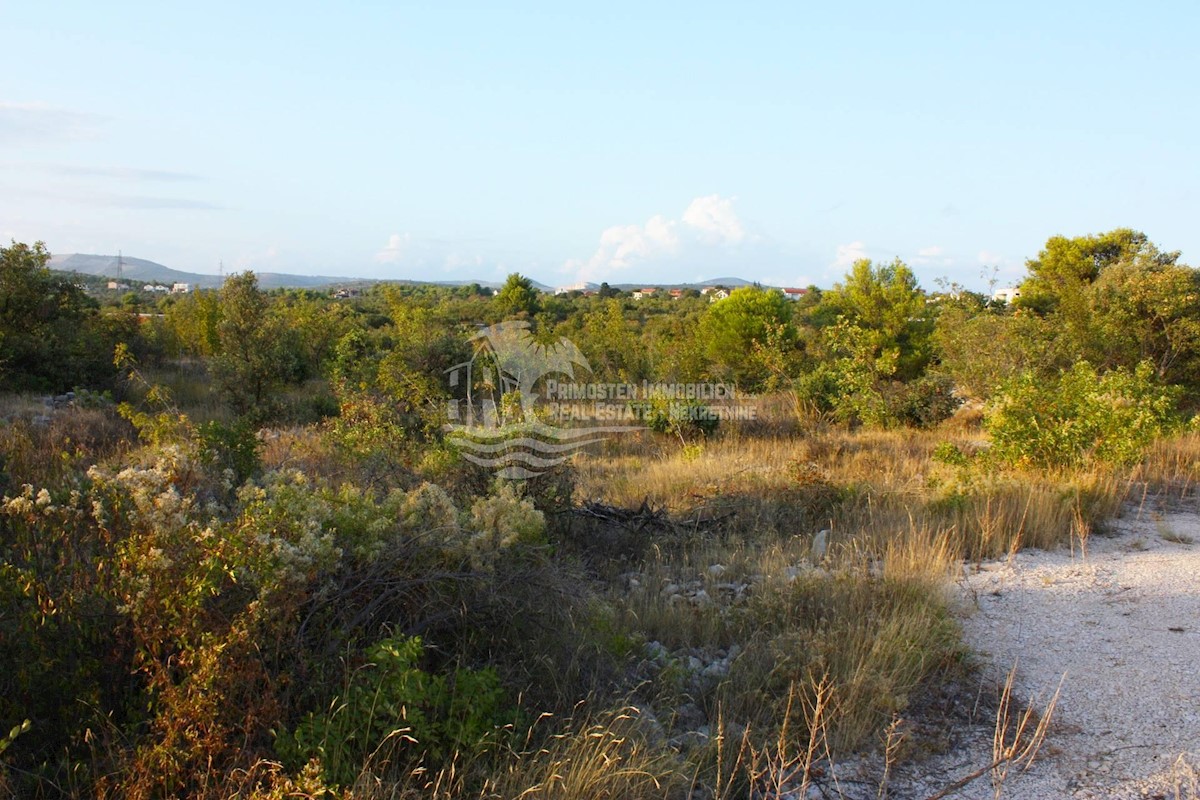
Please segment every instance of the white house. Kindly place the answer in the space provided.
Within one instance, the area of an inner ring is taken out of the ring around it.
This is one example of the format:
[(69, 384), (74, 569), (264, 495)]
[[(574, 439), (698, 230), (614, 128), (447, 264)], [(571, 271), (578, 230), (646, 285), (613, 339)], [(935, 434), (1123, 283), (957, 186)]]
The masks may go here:
[(808, 290), (804, 288), (783, 288), (781, 291), (788, 300), (798, 301), (804, 297), (808, 292)]
[(187, 293), (191, 291), (191, 286), (187, 283), (174, 283), (171, 289), (171, 293), (178, 294)]
[(647, 287), (639, 290), (635, 290), (632, 294), (633, 299), (638, 300), (649, 297), (653, 297), (658, 291), (658, 287)]
[(710, 302), (714, 302), (728, 298), (730, 294), (729, 290), (722, 288), (716, 288), (707, 293), (709, 298)]
[(1004, 287), (994, 290), (991, 300), (999, 302), (1001, 301), (1007, 304), (1012, 304), (1021, 294), (1019, 287)]
[(571, 285), (555, 287), (554, 292), (555, 295), (559, 295), (568, 294), (576, 291), (585, 293), (596, 290), (600, 288), (597, 284), (589, 282), (582, 282)]

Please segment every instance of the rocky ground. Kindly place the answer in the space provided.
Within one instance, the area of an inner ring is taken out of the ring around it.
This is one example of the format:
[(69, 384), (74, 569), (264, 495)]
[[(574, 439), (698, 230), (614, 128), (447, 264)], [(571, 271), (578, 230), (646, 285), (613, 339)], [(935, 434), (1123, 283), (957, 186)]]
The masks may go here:
[[(1083, 553), (1079, 546), (1054, 552), (1024, 551), (1010, 559), (967, 566), (957, 585), (966, 640), (981, 656), (993, 682), (1016, 664), (1016, 698), (1043, 707), (1061, 683), (1058, 705), (1043, 748), (1029, 771), (1011, 771), (1000, 788), (1004, 798), (1200, 798), (1200, 516), (1197, 505), (1153, 508), (1148, 504), (1132, 508), (1089, 538)], [(891, 778), (888, 797), (929, 797), (991, 760), (992, 734), (982, 714), (977, 728), (955, 732), (949, 752), (897, 772)], [(950, 796), (972, 798), (996, 797), (995, 783), (986, 775)], [(843, 766), (844, 796), (858, 796), (853, 780), (867, 776), (871, 763)], [(823, 796), (837, 796), (836, 787), (826, 784)]]

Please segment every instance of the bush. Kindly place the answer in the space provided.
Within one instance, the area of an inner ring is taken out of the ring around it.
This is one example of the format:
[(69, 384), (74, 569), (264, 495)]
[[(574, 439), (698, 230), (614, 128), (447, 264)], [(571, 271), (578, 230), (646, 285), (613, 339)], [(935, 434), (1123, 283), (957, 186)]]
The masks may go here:
[(992, 440), (991, 454), (1009, 464), (1063, 467), (1078, 466), (1094, 461), (1112, 464), (1129, 464), (1137, 461), (1149, 444), (1176, 426), (1174, 411), (1179, 395), (1178, 387), (1163, 387), (1155, 381), (1152, 366), (1143, 362), (1133, 373), (1120, 368), (1101, 375), (1087, 362), (1080, 362), (1051, 381), (1039, 381), (1030, 371), (1006, 383), (989, 409), (985, 423)]
[(887, 397), (890, 413), (900, 423), (907, 426), (926, 429), (934, 427), (952, 416), (962, 403), (962, 399), (955, 395), (953, 383), (946, 377), (926, 375), (908, 383), (895, 384), (895, 390)]
[(383, 765), (397, 761), (413, 766), (426, 755), (437, 764), (459, 752), (476, 752), (497, 735), (497, 730), (516, 715), (506, 710), (503, 691), (494, 669), (458, 669), (448, 676), (429, 673), (418, 666), (424, 653), (421, 638), (397, 636), (378, 642), (367, 651), (368, 663), (354, 674), (343, 697), (334, 699), (328, 712), (308, 715), (293, 731), (279, 735), (275, 748), (288, 765), (298, 770), (311, 758), (320, 758), (327, 781), (351, 786), (365, 764)]
[(669, 398), (663, 395), (654, 395), (645, 402), (642, 412), (646, 426), (656, 433), (673, 435), (682, 437), (686, 432), (707, 436), (714, 434), (719, 425), (720, 419), (716, 412), (698, 399), (679, 400)]

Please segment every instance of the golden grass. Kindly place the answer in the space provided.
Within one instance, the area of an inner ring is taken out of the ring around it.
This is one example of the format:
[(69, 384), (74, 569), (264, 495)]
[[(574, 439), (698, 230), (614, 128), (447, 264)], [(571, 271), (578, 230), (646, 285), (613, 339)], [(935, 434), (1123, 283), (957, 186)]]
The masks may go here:
[[(990, 472), (980, 468), (964, 469), (937, 463), (931, 456), (941, 442), (951, 442), (967, 453), (987, 444), (970, 431), (942, 431), (834, 431), (816, 437), (757, 439), (744, 437), (713, 440), (698, 458), (658, 441), (632, 440), (614, 443), (604, 456), (578, 459), (581, 495), (621, 506), (636, 506), (644, 500), (682, 514), (710, 506), (739, 513), (743, 532), (809, 536), (822, 528), (831, 528), (836, 542), (944, 537), (962, 557), (978, 558), (998, 555), (1021, 546), (1052, 547), (1085, 534), (1096, 521), (1117, 513), (1127, 494), (1128, 481), (1106, 469), (1072, 473)], [(1154, 462), (1162, 475), (1186, 460), (1188, 451), (1164, 446)]]

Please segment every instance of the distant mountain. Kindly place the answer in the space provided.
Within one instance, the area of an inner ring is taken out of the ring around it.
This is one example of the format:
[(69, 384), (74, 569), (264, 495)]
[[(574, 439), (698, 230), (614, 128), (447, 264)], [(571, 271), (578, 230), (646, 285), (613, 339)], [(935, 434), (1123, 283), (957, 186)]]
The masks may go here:
[(701, 282), (698, 285), (707, 286), (738, 287), (754, 285), (754, 282), (736, 277), (723, 277), (706, 280)]
[[(333, 285), (380, 283), (414, 284), (428, 284), (444, 286), (466, 286), (477, 284), (484, 288), (499, 289), (503, 282), (475, 280), (424, 281), (404, 279), (387, 280), (346, 277), (317, 276), (255, 271), (262, 289), (287, 288), (318, 288)], [(121, 257), (121, 278), (134, 282), (170, 284), (187, 283), (196, 288), (219, 288), (224, 280), (221, 276), (180, 271), (152, 261), (131, 257)], [(48, 267), (60, 271), (116, 278), (118, 257), (106, 255), (76, 254), (64, 254), (52, 257)], [(735, 277), (722, 277), (703, 281), (678, 283), (613, 284), (614, 288), (632, 290), (648, 286), (658, 286), (664, 288), (698, 288), (706, 286), (722, 286), (730, 288), (753, 285), (751, 281)], [(542, 292), (553, 293), (555, 288), (536, 281), (531, 281), (534, 288)], [(587, 284), (587, 288), (594, 290), (600, 288), (594, 284)]]
[[(132, 257), (121, 257), (121, 278), (136, 282), (165, 284), (186, 283), (198, 288), (220, 288), (224, 279), (220, 276), (179, 271), (151, 261)], [(117, 277), (118, 256), (80, 254), (66, 254), (52, 257), (48, 267), (59, 271), (111, 277)], [(280, 288), (311, 288), (360, 280), (325, 276), (312, 276), (265, 272), (256, 272), (260, 287), (265, 289)]]
[(613, 288), (629, 291), (645, 287), (655, 287), (667, 289), (679, 288), (680, 289), (697, 288), (711, 286), (719, 286), (729, 288), (733, 288), (756, 285), (754, 282), (735, 277), (722, 277), (701, 281), (677, 283), (656, 283), (652, 282), (631, 284), (627, 283), (613, 285)]

